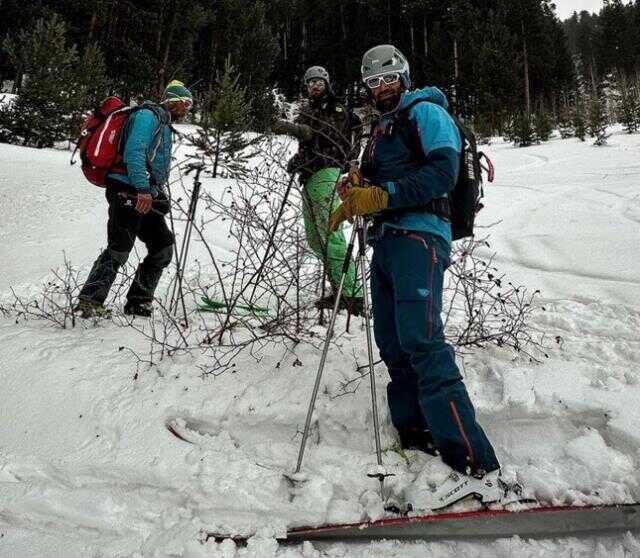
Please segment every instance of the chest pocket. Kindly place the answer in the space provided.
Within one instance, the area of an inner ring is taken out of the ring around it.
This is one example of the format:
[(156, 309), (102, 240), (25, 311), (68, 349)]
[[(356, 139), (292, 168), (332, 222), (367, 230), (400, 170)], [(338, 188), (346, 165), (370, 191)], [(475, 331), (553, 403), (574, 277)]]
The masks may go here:
[(363, 174), (374, 181), (390, 180), (400, 178), (416, 170), (424, 164), (425, 156), (422, 150), (416, 126), (407, 119), (400, 120), (396, 119), (384, 127), (376, 126), (372, 132), (372, 136), (365, 151), (365, 159), (363, 163)]

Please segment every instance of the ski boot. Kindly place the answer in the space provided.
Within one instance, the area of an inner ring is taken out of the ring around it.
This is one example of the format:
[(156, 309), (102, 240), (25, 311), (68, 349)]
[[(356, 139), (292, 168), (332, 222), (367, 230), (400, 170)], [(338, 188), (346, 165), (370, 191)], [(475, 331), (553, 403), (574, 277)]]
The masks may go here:
[(319, 310), (332, 310), (334, 306), (335, 302), (335, 296), (332, 292), (332, 294), (325, 296), (321, 298), (315, 302), (315, 307)]
[(507, 495), (508, 487), (502, 480), (500, 468), (480, 476), (462, 474), (456, 471), (452, 471), (442, 484), (431, 494), (430, 510), (440, 510), (468, 497), (474, 497), (484, 505), (500, 502)]
[(153, 307), (151, 302), (144, 302), (128, 301), (124, 307), (124, 312), (126, 315), (130, 315), (142, 317), (151, 317), (153, 313)]
[(351, 315), (356, 316), (364, 316), (364, 302), (362, 297), (349, 297), (343, 296), (339, 308), (342, 309), (346, 309)]
[(74, 308), (74, 313), (77, 313), (82, 319), (101, 318), (110, 318), (112, 312), (101, 303), (90, 300), (91, 299), (80, 298), (77, 304)]

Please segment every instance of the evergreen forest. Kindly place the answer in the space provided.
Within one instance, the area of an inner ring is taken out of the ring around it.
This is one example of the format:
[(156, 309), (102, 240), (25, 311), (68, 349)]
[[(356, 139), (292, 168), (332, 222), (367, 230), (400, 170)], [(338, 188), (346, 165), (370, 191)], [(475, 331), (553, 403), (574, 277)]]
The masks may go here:
[(27, 3), (17, 0), (2, 0), (0, 75), (4, 93), (18, 93), (23, 106), (19, 114), (4, 107), (0, 112), (0, 140), (33, 143), (34, 120), (59, 127), (52, 136), (71, 135), (81, 113), (111, 92), (128, 99), (156, 98), (171, 79), (180, 79), (193, 90), (204, 112), (229, 71), (234, 72), (250, 109), (253, 129), (266, 129), (274, 116), (277, 95), (294, 101), (302, 92), (301, 77), (308, 66), (318, 64), (329, 69), (333, 90), (349, 104), (363, 102), (359, 78), (361, 55), (373, 45), (392, 42), (409, 58), (414, 86), (436, 85), (446, 91), (457, 114), (472, 122), (480, 137), (503, 133), (521, 146), (546, 139), (554, 127), (565, 137), (585, 137), (596, 116), (601, 126), (617, 121), (633, 133), (640, 124), (638, 73), (640, 66), (640, 1), (607, 0), (599, 14), (577, 13), (564, 22), (557, 18), (554, 4), (548, 0), (194, 0), (187, 3), (173, 0), (36, 0)]

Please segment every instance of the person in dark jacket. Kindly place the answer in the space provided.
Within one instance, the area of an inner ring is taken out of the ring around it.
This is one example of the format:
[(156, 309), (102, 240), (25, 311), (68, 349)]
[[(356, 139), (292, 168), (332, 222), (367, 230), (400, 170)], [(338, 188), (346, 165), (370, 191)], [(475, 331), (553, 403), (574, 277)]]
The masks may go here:
[[(303, 213), (307, 243), (316, 256), (324, 262), (333, 291), (315, 304), (320, 308), (333, 308), (335, 299), (335, 292), (340, 281), (347, 248), (345, 236), (341, 230), (329, 231), (328, 224), (331, 213), (340, 203), (335, 191), (335, 185), (342, 172), (348, 168), (349, 162), (358, 157), (360, 149), (361, 128), (359, 118), (338, 101), (332, 90), (328, 72), (320, 66), (313, 66), (306, 71), (304, 78), (308, 96), (308, 103), (303, 105), (293, 125), (286, 123), (280, 127), (281, 131), (295, 134), (299, 140), (298, 151), (288, 164), (288, 171), (299, 173), (303, 189)], [(356, 267), (351, 262), (344, 283), (341, 307), (346, 308), (352, 313), (358, 315), (362, 313), (362, 295), (357, 278)]]
[(107, 247), (96, 260), (80, 293), (77, 309), (82, 317), (90, 317), (108, 314), (104, 304), (118, 271), (126, 262), (137, 238), (145, 244), (148, 252), (138, 267), (127, 295), (124, 310), (126, 314), (147, 317), (151, 315), (154, 293), (163, 271), (171, 263), (174, 241), (173, 236), (166, 223), (164, 215), (168, 210), (168, 203), (164, 188), (168, 178), (171, 163), (172, 139), (171, 122), (181, 119), (193, 105), (192, 93), (180, 81), (172, 81), (165, 90), (160, 104), (145, 102), (128, 120), (123, 131), (123, 170), (115, 169), (108, 174), (105, 193), (109, 206), (109, 214), (107, 226)]
[(445, 340), (441, 317), (444, 273), (450, 261), (451, 227), (446, 217), (447, 195), (455, 186), (460, 168), (461, 138), (453, 119), (448, 114), (446, 97), (436, 87), (410, 91), (409, 66), (404, 56), (393, 45), (380, 45), (365, 53), (362, 64), (362, 77), (381, 116), (373, 126), (371, 139), (365, 151), (361, 170), (370, 187), (355, 187), (347, 180), (338, 186), (343, 203), (332, 215), (331, 227), (355, 215), (373, 216), (369, 239), (373, 247), (371, 282), (375, 339), (391, 378), (387, 391), (391, 418), (404, 448), (415, 448), (432, 453), (437, 450), (444, 462), (453, 469), (451, 475), (421, 507), (439, 509), (472, 494), (478, 494), (486, 503), (500, 499), (503, 494), (499, 463), (492, 446), (475, 417), (474, 409), (455, 361), (454, 350)]

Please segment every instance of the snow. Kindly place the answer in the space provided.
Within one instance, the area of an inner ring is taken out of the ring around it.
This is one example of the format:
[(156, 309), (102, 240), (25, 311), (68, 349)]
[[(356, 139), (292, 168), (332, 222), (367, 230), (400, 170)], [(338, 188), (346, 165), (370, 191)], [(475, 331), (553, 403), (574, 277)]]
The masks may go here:
[(0, 108), (10, 108), (17, 98), (17, 94), (6, 93), (0, 92)]
[[(63, 330), (45, 321), (18, 321), (10, 315), (0, 319), (0, 556), (60, 557), (91, 556), (277, 557), (362, 556), (640, 556), (638, 534), (546, 540), (505, 539), (496, 541), (380, 542), (368, 544), (309, 544), (280, 548), (274, 538), (289, 526), (375, 518), (383, 514), (376, 481), (363, 474), (375, 464), (370, 398), (366, 382), (355, 393), (338, 396), (340, 383), (355, 376), (355, 362), (367, 362), (364, 331), (341, 336), (330, 351), (303, 467), (304, 482), (290, 483), (282, 474), (292, 472), (321, 349), (308, 345), (264, 351), (259, 362), (247, 356), (231, 371), (215, 377), (202, 374), (203, 358), (195, 354), (170, 357), (150, 367), (138, 363), (128, 348), (144, 356), (149, 347), (141, 334), (110, 321)], [(604, 149), (571, 140), (559, 140), (520, 150), (498, 141), (486, 149), (497, 168), (497, 182), (486, 186), (486, 207), (479, 216), (499, 267), (513, 281), (542, 291), (541, 309), (534, 316), (534, 327), (546, 333), (549, 358), (536, 365), (496, 347), (465, 354), (461, 365), (481, 423), (493, 441), (507, 477), (522, 482), (539, 500), (555, 504), (629, 503), (640, 497), (640, 336), (640, 260), (636, 252), (640, 237), (640, 194), (638, 190), (640, 136), (615, 134)], [(20, 295), (36, 293), (65, 256), (85, 274), (105, 241), (106, 206), (102, 192), (84, 181), (78, 168), (68, 165), (69, 152), (0, 145), (2, 211), (0, 217), (0, 300), (9, 300), (11, 287)], [(397, 472), (385, 485), (396, 494), (411, 495), (444, 478), (448, 472), (438, 459), (408, 451), (406, 460), (389, 449), (395, 438), (385, 406), (386, 370), (376, 367), (385, 468)], [(203, 542), (203, 530), (255, 533), (246, 549), (232, 543)], [(217, 251), (222, 255), (230, 248), (221, 224)], [(202, 187), (222, 191), (229, 181), (209, 180)], [(166, 423), (189, 437), (191, 445), (169, 434)], [(336, 331), (345, 330), (340, 316)]]

